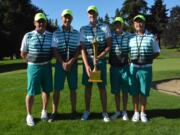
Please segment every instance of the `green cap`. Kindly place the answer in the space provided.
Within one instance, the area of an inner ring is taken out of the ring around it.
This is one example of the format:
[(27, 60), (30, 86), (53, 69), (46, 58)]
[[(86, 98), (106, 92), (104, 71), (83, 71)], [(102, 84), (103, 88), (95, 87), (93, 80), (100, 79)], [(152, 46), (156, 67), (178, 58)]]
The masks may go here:
[(98, 13), (98, 11), (96, 7), (97, 6), (91, 5), (93, 6), (89, 6), (87, 10), (88, 13), (90, 10), (97, 12), (95, 13)]
[(62, 11), (61, 16), (63, 16), (68, 15), (73, 16), (72, 11), (70, 9), (66, 9)]
[(140, 19), (145, 22), (146, 20), (144, 16), (142, 15), (138, 15), (134, 17), (133, 20), (134, 22), (136, 19)]
[(47, 19), (45, 15), (46, 14), (40, 13), (36, 13), (34, 19), (34, 21), (38, 21), (38, 20), (42, 19), (46, 21)]
[(117, 22), (121, 22), (119, 23), (124, 24), (124, 21), (122, 17), (116, 17), (113, 21), (113, 23)]

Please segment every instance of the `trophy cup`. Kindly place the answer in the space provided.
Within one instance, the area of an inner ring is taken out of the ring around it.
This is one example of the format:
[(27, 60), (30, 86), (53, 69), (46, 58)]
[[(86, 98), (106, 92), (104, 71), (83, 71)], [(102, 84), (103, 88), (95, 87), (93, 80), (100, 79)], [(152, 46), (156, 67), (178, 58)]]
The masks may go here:
[(96, 39), (95, 37), (92, 43), (93, 49), (94, 54), (93, 59), (94, 68), (93, 71), (90, 72), (90, 76), (88, 82), (94, 82), (92, 83), (102, 82), (101, 77), (101, 70), (100, 72), (97, 68), (97, 61), (96, 63), (97, 55), (97, 51), (98, 43)]

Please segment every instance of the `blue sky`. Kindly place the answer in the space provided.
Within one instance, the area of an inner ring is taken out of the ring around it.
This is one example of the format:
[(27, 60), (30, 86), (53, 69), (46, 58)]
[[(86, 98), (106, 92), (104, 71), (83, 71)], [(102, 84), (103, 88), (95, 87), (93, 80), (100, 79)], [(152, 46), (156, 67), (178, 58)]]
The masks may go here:
[[(87, 12), (86, 11), (87, 7), (91, 5), (96, 5), (96, 8), (97, 6), (99, 12), (99, 16), (104, 17), (107, 12), (110, 17), (114, 17), (115, 13), (115, 10), (122, 7), (122, 4), (124, 0), (31, 0), (33, 4), (42, 9), (43, 9), (48, 16), (48, 18), (54, 19), (52, 20), (58, 19), (58, 22), (61, 26), (61, 20), (60, 15), (62, 11), (62, 10), (67, 9), (67, 8), (72, 10), (73, 12), (73, 19), (72, 26), (77, 29), (79, 30), (80, 27), (84, 25), (88, 24)], [(178, 0), (164, 0), (165, 5), (166, 3), (166, 8), (169, 9), (177, 5), (180, 5), (180, 1)], [(146, 0), (148, 4), (149, 8), (154, 2), (154, 0)]]

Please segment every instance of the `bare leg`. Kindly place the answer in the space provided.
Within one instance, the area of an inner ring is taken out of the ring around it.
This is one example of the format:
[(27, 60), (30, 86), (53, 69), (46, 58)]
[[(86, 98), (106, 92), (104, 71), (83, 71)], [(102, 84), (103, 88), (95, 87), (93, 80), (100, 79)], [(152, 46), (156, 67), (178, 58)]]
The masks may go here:
[(70, 97), (72, 110), (72, 113), (76, 112), (76, 99), (77, 95), (75, 90), (71, 90), (70, 93)]
[(115, 95), (115, 102), (116, 108), (116, 112), (120, 112), (120, 93), (116, 94)]
[(52, 113), (57, 113), (58, 103), (59, 105), (60, 92), (58, 91), (54, 91), (53, 95), (52, 108)]
[(124, 93), (123, 91), (122, 95), (123, 99), (123, 111), (127, 111), (127, 107), (128, 97), (128, 93)]
[(133, 103), (134, 111), (134, 112), (138, 112), (139, 100), (139, 95), (135, 96), (132, 96)]
[(140, 98), (141, 108), (141, 112), (145, 112), (146, 105), (147, 101), (147, 98), (146, 97), (141, 95)]
[(30, 115), (32, 114), (32, 108), (34, 101), (34, 96), (30, 96), (26, 95), (26, 106), (27, 114), (31, 114)]
[(47, 110), (49, 98), (50, 98), (50, 94), (48, 93), (42, 92), (42, 100), (43, 106), (43, 110)]
[(91, 99), (92, 87), (87, 87), (86, 85), (85, 90), (85, 103), (86, 111), (90, 112), (90, 105)]
[(102, 107), (103, 112), (107, 112), (107, 97), (106, 90), (101, 88), (99, 88), (100, 95)]

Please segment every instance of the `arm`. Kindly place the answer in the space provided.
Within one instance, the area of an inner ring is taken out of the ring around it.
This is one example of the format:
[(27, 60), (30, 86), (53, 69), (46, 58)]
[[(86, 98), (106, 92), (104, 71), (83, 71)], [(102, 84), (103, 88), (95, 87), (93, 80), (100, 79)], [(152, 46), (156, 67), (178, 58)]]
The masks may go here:
[(97, 59), (102, 59), (109, 51), (112, 45), (112, 42), (111, 37), (107, 38), (106, 41), (107, 45), (103, 52), (100, 53), (97, 57)]
[(88, 76), (90, 76), (91, 68), (88, 62), (87, 57), (87, 53), (83, 45), (80, 46), (82, 46), (81, 53), (84, 65), (85, 65), (86, 71)]
[(61, 63), (63, 65), (64, 62), (60, 54), (59, 53), (57, 48), (56, 47), (52, 47), (53, 55), (55, 56), (59, 63)]

